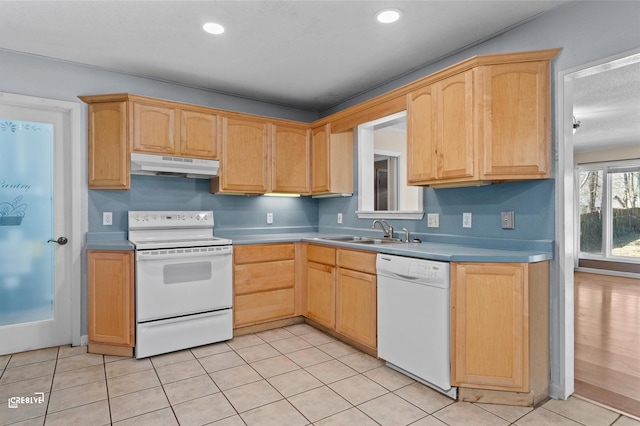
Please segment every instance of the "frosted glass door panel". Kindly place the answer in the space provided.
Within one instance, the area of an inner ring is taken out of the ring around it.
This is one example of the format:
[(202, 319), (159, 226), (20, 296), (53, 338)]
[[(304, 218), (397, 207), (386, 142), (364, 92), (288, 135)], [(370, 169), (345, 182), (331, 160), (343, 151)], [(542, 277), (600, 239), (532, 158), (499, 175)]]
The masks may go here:
[(53, 237), (53, 124), (21, 121), (0, 118), (0, 326), (53, 319), (55, 285), (54, 276), (54, 244), (46, 242)]

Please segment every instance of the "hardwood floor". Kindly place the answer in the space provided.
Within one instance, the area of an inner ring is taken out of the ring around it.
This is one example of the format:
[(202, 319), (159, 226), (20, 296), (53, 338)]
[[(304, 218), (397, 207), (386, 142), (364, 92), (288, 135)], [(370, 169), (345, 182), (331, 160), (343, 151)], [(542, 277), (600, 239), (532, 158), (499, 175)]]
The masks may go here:
[(580, 272), (575, 272), (575, 394), (606, 405), (636, 417), (640, 417), (640, 280), (629, 278)]

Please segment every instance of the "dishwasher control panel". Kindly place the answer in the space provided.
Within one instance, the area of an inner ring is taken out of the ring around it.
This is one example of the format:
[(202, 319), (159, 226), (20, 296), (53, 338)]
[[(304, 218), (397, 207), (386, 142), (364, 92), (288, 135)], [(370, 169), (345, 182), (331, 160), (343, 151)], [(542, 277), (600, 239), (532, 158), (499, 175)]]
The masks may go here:
[(423, 261), (412, 261), (409, 265), (408, 275), (414, 277), (425, 278), (429, 278), (433, 279), (443, 277), (446, 272), (444, 268), (440, 265), (435, 264), (431, 263), (426, 263)]
[(428, 285), (433, 285), (442, 288), (447, 288), (451, 285), (449, 284), (450, 264), (447, 262), (437, 261), (384, 254), (377, 254), (376, 268), (378, 276), (388, 276)]

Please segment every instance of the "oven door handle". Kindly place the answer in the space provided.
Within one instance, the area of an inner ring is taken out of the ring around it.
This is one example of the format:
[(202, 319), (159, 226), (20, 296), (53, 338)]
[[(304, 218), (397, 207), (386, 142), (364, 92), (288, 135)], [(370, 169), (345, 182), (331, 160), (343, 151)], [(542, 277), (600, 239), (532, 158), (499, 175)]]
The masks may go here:
[(177, 249), (155, 250), (140, 250), (136, 252), (136, 261), (151, 261), (173, 259), (198, 258), (208, 257), (207, 258), (223, 256), (231, 256), (233, 252), (231, 247), (226, 247), (213, 250), (187, 249)]

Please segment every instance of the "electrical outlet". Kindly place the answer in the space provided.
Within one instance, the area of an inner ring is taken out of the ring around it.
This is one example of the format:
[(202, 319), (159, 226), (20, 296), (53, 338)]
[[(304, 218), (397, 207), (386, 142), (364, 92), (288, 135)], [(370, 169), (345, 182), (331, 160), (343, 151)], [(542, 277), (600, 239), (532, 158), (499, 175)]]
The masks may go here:
[(471, 228), (472, 226), (472, 213), (468, 212), (464, 212), (466, 213), (463, 213), (463, 228)]
[(433, 228), (438, 228), (439, 226), (439, 214), (437, 213), (430, 213), (432, 214), (427, 214), (427, 226)]
[(266, 217), (267, 223), (268, 224), (273, 224), (273, 213), (267, 213), (267, 219)]
[(338, 213), (337, 216), (337, 222), (338, 224), (342, 224), (343, 220), (343, 216), (342, 213)]
[(109, 226), (113, 224), (112, 219), (112, 212), (103, 212), (103, 225), (107, 225)]
[(502, 229), (514, 229), (515, 227), (515, 216), (514, 211), (503, 211), (505, 212), (501, 212), (501, 225)]

